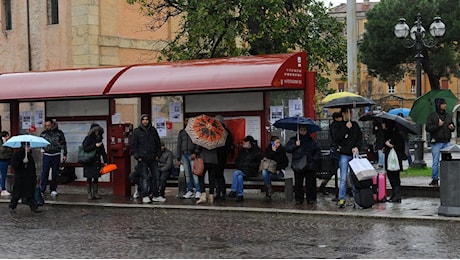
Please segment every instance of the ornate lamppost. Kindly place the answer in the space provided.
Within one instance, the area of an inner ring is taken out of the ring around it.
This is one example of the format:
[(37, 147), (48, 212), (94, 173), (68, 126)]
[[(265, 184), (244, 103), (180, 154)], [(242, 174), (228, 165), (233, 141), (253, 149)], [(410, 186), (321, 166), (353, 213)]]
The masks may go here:
[[(432, 24), (430, 25), (429, 30), (432, 37), (425, 38), (425, 28), (422, 26), (421, 15), (419, 12), (414, 25), (410, 30), (405, 18), (400, 18), (399, 23), (395, 25), (394, 34), (399, 38), (404, 39), (403, 44), (406, 48), (415, 48), (416, 52), (415, 59), (416, 57), (416, 69), (417, 73), (416, 82), (416, 94), (417, 98), (421, 96), (422, 87), (421, 89), (422, 60), (424, 56), (422, 55), (423, 48), (432, 48), (437, 44), (436, 38), (444, 35), (445, 31), (445, 24), (442, 22), (440, 17), (435, 17)], [(412, 164), (413, 167), (426, 167), (426, 164), (423, 159), (423, 145), (424, 141), (422, 135), (422, 125), (417, 125), (419, 134), (415, 140), (415, 158)], [(407, 36), (410, 34), (409, 39)]]

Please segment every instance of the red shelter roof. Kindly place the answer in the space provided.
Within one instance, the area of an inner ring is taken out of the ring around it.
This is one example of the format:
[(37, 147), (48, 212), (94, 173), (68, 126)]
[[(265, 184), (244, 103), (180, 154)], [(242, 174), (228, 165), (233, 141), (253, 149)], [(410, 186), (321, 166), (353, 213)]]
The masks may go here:
[(114, 76), (124, 68), (118, 67), (116, 68), (78, 69), (40, 72), (31, 72), (4, 74), (0, 75), (0, 87), (1, 89), (0, 100), (32, 99), (53, 98), (76, 97), (80, 97), (101, 96), (105, 88)]
[(48, 99), (68, 97), (85, 97), (111, 95), (124, 95), (148, 93), (171, 93), (250, 90), (263, 88), (286, 89), (304, 89), (306, 85), (305, 73), (307, 69), (306, 52), (298, 53), (237, 57), (227, 58), (195, 60), (191, 61), (171, 62), (147, 64), (106, 68), (80, 69), (40, 72), (13, 73), (0, 75), (0, 86), (2, 90), (0, 100), (31, 99)]
[(186, 92), (196, 92), (248, 90), (264, 87), (293, 88), (304, 88), (306, 84), (304, 72), (306, 72), (306, 52), (299, 53), (272, 55), (250, 56), (216, 59), (200, 60), (142, 65), (134, 65), (121, 74), (104, 93), (111, 95), (149, 93)]

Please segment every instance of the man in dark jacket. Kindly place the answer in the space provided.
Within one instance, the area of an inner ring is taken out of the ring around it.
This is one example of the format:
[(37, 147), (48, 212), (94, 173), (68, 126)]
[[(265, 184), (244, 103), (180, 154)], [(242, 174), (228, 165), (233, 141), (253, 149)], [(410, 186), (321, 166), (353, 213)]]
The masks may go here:
[(428, 185), (438, 185), (439, 177), (439, 158), (441, 149), (448, 147), (450, 145), (451, 133), (455, 130), (455, 126), (452, 119), (452, 116), (446, 112), (447, 105), (445, 100), (441, 98), (436, 98), (435, 101), (436, 111), (429, 116), (427, 120), (426, 127), (426, 131), (430, 133), (430, 139), (432, 150), (432, 156), (433, 160), (432, 169), (432, 180)]
[(339, 201), (339, 207), (343, 208), (345, 205), (346, 194), (347, 188), (347, 179), (349, 168), (348, 162), (353, 159), (353, 155), (359, 155), (359, 149), (362, 145), (362, 134), (361, 130), (359, 126), (355, 121), (351, 121), (352, 111), (348, 108), (342, 108), (341, 111), (344, 120), (341, 125), (341, 126), (337, 128), (334, 134), (335, 142), (340, 144), (339, 159), (340, 176), (339, 195), (338, 199)]
[[(151, 201), (158, 202), (163, 202), (166, 200), (159, 195), (159, 189), (160, 175), (158, 163), (159, 156), (161, 155), (161, 148), (159, 135), (156, 129), (152, 124), (150, 116), (146, 114), (142, 114), (140, 118), (140, 125), (133, 132), (131, 140), (131, 149), (133, 157), (138, 163), (138, 173), (140, 176), (140, 184), (142, 192), (143, 203), (148, 203)], [(150, 201), (149, 193), (149, 186), (152, 189), (153, 197)], [(150, 184), (149, 183), (149, 172), (152, 174), (152, 180)]]
[(236, 169), (233, 174), (233, 176), (231, 188), (231, 192), (229, 193), (229, 197), (237, 197), (236, 202), (242, 202), (244, 199), (243, 195), (244, 195), (243, 187), (244, 177), (252, 177), (257, 175), (260, 162), (262, 158), (262, 153), (255, 140), (252, 136), (248, 135), (243, 140), (242, 146), (239, 150), (235, 163)]
[(50, 193), (53, 197), (58, 195), (57, 190), (57, 181), (59, 164), (61, 161), (61, 155), (62, 157), (62, 161), (66, 161), (67, 149), (66, 141), (64, 133), (58, 129), (58, 124), (51, 119), (46, 119), (45, 124), (45, 130), (39, 135), (51, 143), (51, 144), (44, 148), (43, 158), (42, 162), (41, 183), (40, 189), (43, 194), (46, 190), (46, 186), (47, 186), (50, 168), (52, 169), (52, 178), (50, 186)]

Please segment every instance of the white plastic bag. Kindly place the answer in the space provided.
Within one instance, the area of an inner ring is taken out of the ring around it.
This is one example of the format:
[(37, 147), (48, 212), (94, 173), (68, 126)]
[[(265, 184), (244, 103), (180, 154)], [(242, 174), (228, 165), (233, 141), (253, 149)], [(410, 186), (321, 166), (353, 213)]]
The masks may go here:
[(349, 163), (350, 166), (356, 176), (358, 180), (359, 181), (372, 179), (375, 176), (377, 176), (377, 173), (375, 169), (369, 161), (365, 158), (361, 158), (357, 156), (355, 156)]
[(398, 171), (402, 170), (400, 168), (398, 157), (394, 148), (392, 148), (389, 153), (387, 161), (387, 169), (390, 171)]

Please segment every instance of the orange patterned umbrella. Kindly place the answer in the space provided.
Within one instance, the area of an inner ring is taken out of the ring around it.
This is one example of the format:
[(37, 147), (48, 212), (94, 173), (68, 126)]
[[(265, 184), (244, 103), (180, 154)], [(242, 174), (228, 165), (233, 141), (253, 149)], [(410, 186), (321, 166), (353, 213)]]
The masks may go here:
[(205, 148), (211, 150), (225, 145), (227, 133), (221, 123), (217, 120), (212, 117), (203, 114), (199, 116), (191, 118), (189, 120), (185, 130), (188, 134), (192, 140), (192, 142)]

